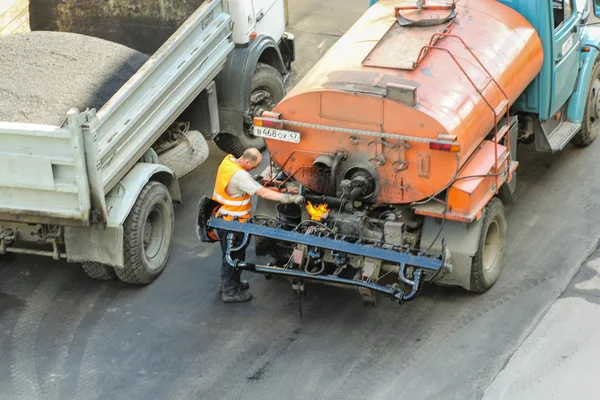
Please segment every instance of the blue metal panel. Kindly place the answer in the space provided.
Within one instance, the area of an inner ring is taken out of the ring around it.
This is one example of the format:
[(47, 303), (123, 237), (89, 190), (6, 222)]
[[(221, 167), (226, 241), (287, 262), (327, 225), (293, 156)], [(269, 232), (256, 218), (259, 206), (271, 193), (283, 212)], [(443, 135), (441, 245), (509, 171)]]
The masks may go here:
[(583, 65), (580, 71), (576, 89), (569, 102), (567, 113), (567, 119), (572, 122), (583, 123), (583, 115), (585, 110), (588, 90), (590, 79), (596, 59), (599, 53), (594, 47), (589, 53), (582, 53)]
[(555, 115), (569, 100), (575, 89), (579, 70), (582, 41), (582, 34), (578, 27), (579, 17), (575, 9), (573, 14), (558, 27), (554, 33), (553, 48), (553, 73), (552, 84), (554, 92), (552, 98), (550, 111), (550, 115)]
[(258, 236), (327, 249), (344, 253), (373, 258), (396, 264), (405, 264), (436, 272), (444, 267), (444, 260), (434, 257), (415, 255), (406, 252), (402, 252), (367, 246), (355, 243), (351, 243), (326, 237), (322, 237), (258, 225), (233, 221), (228, 221), (218, 218), (211, 218), (208, 223), (208, 226), (213, 229), (242, 233), (247, 235)]
[(583, 122), (583, 116), (585, 109), (589, 84), (594, 65), (600, 52), (600, 28), (595, 26), (589, 26), (584, 28), (583, 33), (583, 44), (591, 47), (589, 53), (581, 53), (581, 67), (576, 88), (569, 102), (567, 113), (568, 120), (579, 123)]
[(516, 111), (520, 111), (534, 113), (538, 113), (541, 120), (546, 120), (551, 116), (550, 112), (551, 100), (554, 95), (552, 83), (552, 76), (554, 64), (553, 44), (554, 38), (551, 2), (547, 0), (497, 0), (523, 15), (536, 30), (542, 41), (544, 54), (544, 63), (541, 72), (524, 92), (515, 105)]

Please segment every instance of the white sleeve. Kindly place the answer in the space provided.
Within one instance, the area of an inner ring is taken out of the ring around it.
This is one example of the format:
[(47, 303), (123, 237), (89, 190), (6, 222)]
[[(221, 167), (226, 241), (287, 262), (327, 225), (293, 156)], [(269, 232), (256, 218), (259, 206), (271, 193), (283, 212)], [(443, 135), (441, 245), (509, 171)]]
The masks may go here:
[(240, 197), (244, 194), (254, 195), (255, 193), (263, 187), (260, 183), (256, 182), (248, 172), (244, 170), (240, 170), (235, 172), (230, 181), (228, 185), (227, 190), (228, 194), (234, 197)]

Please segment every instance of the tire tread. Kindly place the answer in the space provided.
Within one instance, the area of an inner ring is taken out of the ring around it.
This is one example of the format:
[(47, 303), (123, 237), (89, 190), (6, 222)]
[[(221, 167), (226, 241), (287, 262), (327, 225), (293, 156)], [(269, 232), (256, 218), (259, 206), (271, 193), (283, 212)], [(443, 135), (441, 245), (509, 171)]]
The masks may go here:
[(87, 275), (91, 278), (94, 279), (107, 281), (116, 279), (116, 273), (114, 268), (110, 266), (101, 263), (95, 262), (82, 262), (82, 268)]
[(158, 156), (159, 163), (170, 168), (177, 178), (182, 178), (191, 172), (204, 162), (208, 158), (209, 149), (205, 139), (199, 132), (191, 135), (189, 131), (186, 135), (191, 142), (191, 144), (185, 139), (175, 147)]
[[(154, 281), (164, 268), (164, 266), (156, 273), (150, 273), (144, 266), (138, 250), (140, 242), (139, 241), (143, 234), (139, 232), (140, 222), (145, 209), (144, 204), (149, 195), (153, 191), (159, 190), (164, 191), (168, 194), (166, 187), (159, 182), (149, 181), (142, 190), (124, 224), (124, 244), (123, 248), (124, 254), (124, 268), (116, 270), (116, 274), (121, 281), (128, 283), (145, 285)], [(173, 219), (173, 208), (171, 203), (170, 211), (171, 215), (171, 222)], [(165, 259), (163, 264), (167, 264)], [(171, 243), (169, 240), (169, 247)]]

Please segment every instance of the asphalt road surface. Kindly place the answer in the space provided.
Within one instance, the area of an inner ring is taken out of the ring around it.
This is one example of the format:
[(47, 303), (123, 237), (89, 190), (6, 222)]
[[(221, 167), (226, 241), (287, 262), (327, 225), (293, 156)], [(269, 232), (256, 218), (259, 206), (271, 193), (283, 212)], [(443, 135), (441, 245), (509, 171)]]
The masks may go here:
[[(600, 232), (597, 193), (600, 188), (600, 141), (585, 150), (570, 147), (561, 154), (543, 155), (521, 146), (516, 207), (508, 207), (509, 237), (505, 268), (497, 284), (487, 294), (475, 295), (453, 288), (428, 287), (416, 301), (400, 306), (381, 297), (376, 308), (363, 307), (357, 292), (322, 286), (309, 286), (308, 296), (302, 299), (302, 320), (299, 315), (299, 302), (286, 282), (244, 273), (251, 283), (254, 300), (245, 304), (222, 304), (218, 294), (220, 247), (198, 243), (194, 232), (195, 206), (201, 195), (211, 193), (215, 171), (223, 154), (211, 146), (212, 155), (204, 165), (181, 181), (185, 204), (177, 206), (175, 240), (168, 267), (157, 281), (148, 287), (133, 287), (117, 282), (92, 282), (77, 266), (36, 257), (9, 256), (0, 260), (0, 399), (356, 399), (479, 399), (555, 298), (561, 294), (582, 263), (596, 248)], [(296, 66), (299, 77), (363, 11), (367, 0), (335, 0), (317, 8), (318, 1), (291, 1), (291, 24), (297, 36), (301, 62)]]

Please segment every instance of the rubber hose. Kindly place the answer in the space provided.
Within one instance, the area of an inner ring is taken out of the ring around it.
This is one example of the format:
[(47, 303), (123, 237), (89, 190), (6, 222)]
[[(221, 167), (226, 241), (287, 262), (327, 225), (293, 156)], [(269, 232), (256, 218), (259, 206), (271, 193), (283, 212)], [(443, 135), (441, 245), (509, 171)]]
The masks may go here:
[(343, 152), (338, 152), (340, 153), (337, 153), (333, 161), (331, 169), (330, 180), (330, 195), (334, 196), (335, 197), (336, 196), (337, 182), (337, 171), (340, 163), (344, 156)]

